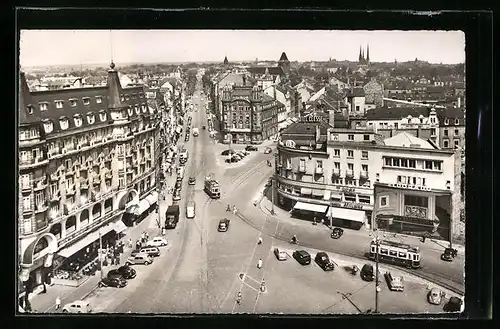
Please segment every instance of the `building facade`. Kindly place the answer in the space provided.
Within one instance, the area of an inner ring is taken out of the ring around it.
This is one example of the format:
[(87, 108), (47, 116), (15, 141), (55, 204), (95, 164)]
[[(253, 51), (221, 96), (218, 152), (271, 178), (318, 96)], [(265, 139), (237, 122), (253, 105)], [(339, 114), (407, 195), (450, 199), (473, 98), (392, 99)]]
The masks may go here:
[(446, 109), (438, 109), (437, 114), (439, 122), (439, 136), (438, 143), (441, 148), (446, 149), (460, 149), (465, 150), (465, 113), (464, 109), (460, 108), (448, 108)]
[(23, 281), (31, 280), (35, 284), (42, 283), (47, 273), (72, 261), (73, 255), (99, 238), (98, 229), (104, 237), (118, 233), (125, 228), (122, 219), (139, 216), (157, 200), (155, 189), (156, 145), (158, 116), (147, 105), (144, 91), (142, 87), (122, 88), (113, 62), (108, 73), (107, 86), (103, 87), (35, 92), (29, 92), (23, 73), (20, 77), (19, 128), (19, 250)]
[[(284, 131), (278, 146), (278, 155), (276, 159), (276, 175), (278, 199), (278, 204), (286, 209), (294, 209), (298, 207), (304, 211), (311, 210), (316, 216), (328, 219), (331, 211), (333, 219), (339, 224), (356, 228), (362, 225), (372, 225), (372, 213), (376, 200), (374, 193), (375, 184), (387, 184), (417, 191), (429, 199), (428, 208), (425, 214), (426, 220), (438, 217), (443, 221), (442, 227), (450, 227), (451, 217), (442, 214), (441, 209), (445, 210), (448, 214), (452, 213), (451, 199), (458, 187), (454, 177), (454, 166), (455, 156), (453, 152), (439, 149), (429, 142), (404, 133), (385, 140), (373, 131), (333, 128), (320, 122), (297, 122)], [(438, 203), (440, 209), (435, 208)]]

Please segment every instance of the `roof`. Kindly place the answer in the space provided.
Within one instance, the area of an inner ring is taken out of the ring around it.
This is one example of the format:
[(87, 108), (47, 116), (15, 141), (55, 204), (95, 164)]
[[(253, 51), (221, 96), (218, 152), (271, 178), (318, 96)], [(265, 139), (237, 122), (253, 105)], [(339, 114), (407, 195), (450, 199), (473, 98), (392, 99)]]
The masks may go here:
[(242, 74), (228, 73), (228, 74), (224, 76), (220, 81), (219, 79), (219, 85), (222, 86), (234, 84), (235, 85), (243, 85), (243, 76)]
[(459, 125), (464, 125), (465, 123), (465, 112), (463, 108), (459, 108), (449, 107), (444, 109), (442, 108), (436, 109), (436, 114), (440, 123), (440, 124), (444, 125), (445, 119), (447, 119), (450, 121), (454, 121), (449, 123), (449, 125), (455, 125), (455, 119), (459, 119)]
[(259, 66), (255, 67), (250, 67), (246, 70), (252, 74), (265, 74), (267, 68), (270, 75), (275, 75), (273, 76), (279, 75), (281, 76), (285, 74), (281, 68), (282, 67), (271, 67)]
[(463, 82), (456, 82), (454, 85), (454, 87), (460, 89), (464, 89), (465, 87), (465, 83)]
[(278, 60), (281, 61), (289, 61), (287, 57), (285, 52), (284, 51), (281, 55), (280, 59)]
[(292, 138), (285, 138), (285, 136), (290, 136), (290, 137), (294, 136), (296, 137), (301, 135), (304, 136), (314, 136), (316, 132), (316, 126), (320, 126), (320, 135), (325, 135), (326, 137), (328, 127), (330, 126), (326, 123), (320, 122), (304, 122), (300, 121), (291, 124), (286, 128), (282, 131), (281, 136), (282, 134), (282, 140), (289, 139), (294, 139)]
[(384, 142), (386, 146), (406, 147), (409, 148), (434, 149), (437, 149), (432, 144), (425, 140), (418, 138), (413, 135), (406, 132), (402, 132), (392, 137), (385, 139)]
[[(38, 122), (35, 116), (29, 114), (27, 106), (33, 104), (29, 88), (27, 84), (24, 72), (21, 72), (19, 79), (19, 90), (18, 88), (19, 96), (19, 102), (18, 106), (19, 118), (19, 122), (22, 124), (29, 124)], [(39, 109), (32, 108), (33, 112)]]
[(406, 118), (410, 115), (413, 117), (418, 117), (421, 115), (428, 116), (430, 110), (425, 107), (399, 107), (393, 108), (379, 107), (366, 111), (366, 120), (385, 120)]

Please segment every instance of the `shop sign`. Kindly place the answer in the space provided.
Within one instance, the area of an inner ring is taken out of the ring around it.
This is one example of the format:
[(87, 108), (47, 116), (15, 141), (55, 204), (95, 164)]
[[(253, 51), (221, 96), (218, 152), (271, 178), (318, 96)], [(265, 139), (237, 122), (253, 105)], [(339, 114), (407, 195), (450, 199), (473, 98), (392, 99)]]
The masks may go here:
[(342, 205), (342, 207), (352, 209), (361, 210), (363, 209), (363, 205), (360, 204), (355, 202), (343, 202)]
[[(347, 193), (355, 193), (355, 188), (342, 187), (342, 189), (341, 187), (342, 192)], [(338, 188), (340, 188), (339, 186)]]

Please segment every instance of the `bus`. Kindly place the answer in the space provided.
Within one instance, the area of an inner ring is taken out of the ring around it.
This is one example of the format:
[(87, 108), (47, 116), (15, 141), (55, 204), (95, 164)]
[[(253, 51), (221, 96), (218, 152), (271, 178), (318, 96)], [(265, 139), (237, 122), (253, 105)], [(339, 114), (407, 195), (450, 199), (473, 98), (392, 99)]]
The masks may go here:
[(378, 255), (379, 261), (398, 265), (407, 267), (408, 268), (416, 269), (420, 268), (421, 255), (419, 247), (397, 242), (385, 240), (380, 240), (378, 243), (376, 241), (371, 241), (370, 246), (369, 258), (375, 261), (377, 253), (377, 244), (378, 244)]

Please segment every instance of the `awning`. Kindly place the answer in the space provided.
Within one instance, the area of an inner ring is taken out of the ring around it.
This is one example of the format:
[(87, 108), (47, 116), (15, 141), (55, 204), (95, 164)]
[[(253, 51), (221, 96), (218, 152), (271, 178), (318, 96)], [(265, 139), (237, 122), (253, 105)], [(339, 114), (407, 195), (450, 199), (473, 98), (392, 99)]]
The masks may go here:
[(312, 204), (303, 202), (297, 202), (293, 208), (295, 210), (304, 210), (321, 213), (325, 213), (328, 207), (328, 206)]
[(347, 209), (345, 208), (329, 207), (329, 212), (328, 210), (327, 216), (330, 216), (330, 212), (332, 212), (332, 217), (335, 218), (353, 221), (364, 223), (366, 218), (365, 213), (364, 211), (359, 210)]
[(64, 249), (60, 250), (57, 254), (63, 257), (67, 258), (71, 256), (85, 247), (98, 239), (99, 239), (99, 231), (103, 236), (115, 228), (115, 224), (111, 223), (89, 234), (85, 235), (85, 237), (72, 245)]
[(127, 229), (127, 227), (123, 222), (123, 221), (119, 220), (121, 221), (115, 222), (115, 227), (113, 229), (116, 233), (120, 233)]
[(325, 201), (326, 200), (330, 200), (331, 198), (331, 191), (329, 190), (325, 190), (324, 193), (323, 197)]
[(312, 189), (308, 188), (301, 188), (300, 193), (303, 195), (311, 195), (312, 193)]
[(312, 195), (315, 196), (320, 197), (324, 196), (324, 190), (319, 190), (315, 189), (312, 191)]
[(155, 191), (152, 192), (152, 193), (148, 195), (145, 199), (146, 200), (149, 202), (150, 206), (151, 206), (157, 203), (158, 199), (158, 193)]
[(142, 215), (146, 210), (150, 208), (150, 204), (146, 199), (142, 199), (138, 204), (135, 210), (134, 209), (134, 214), (138, 216)]

